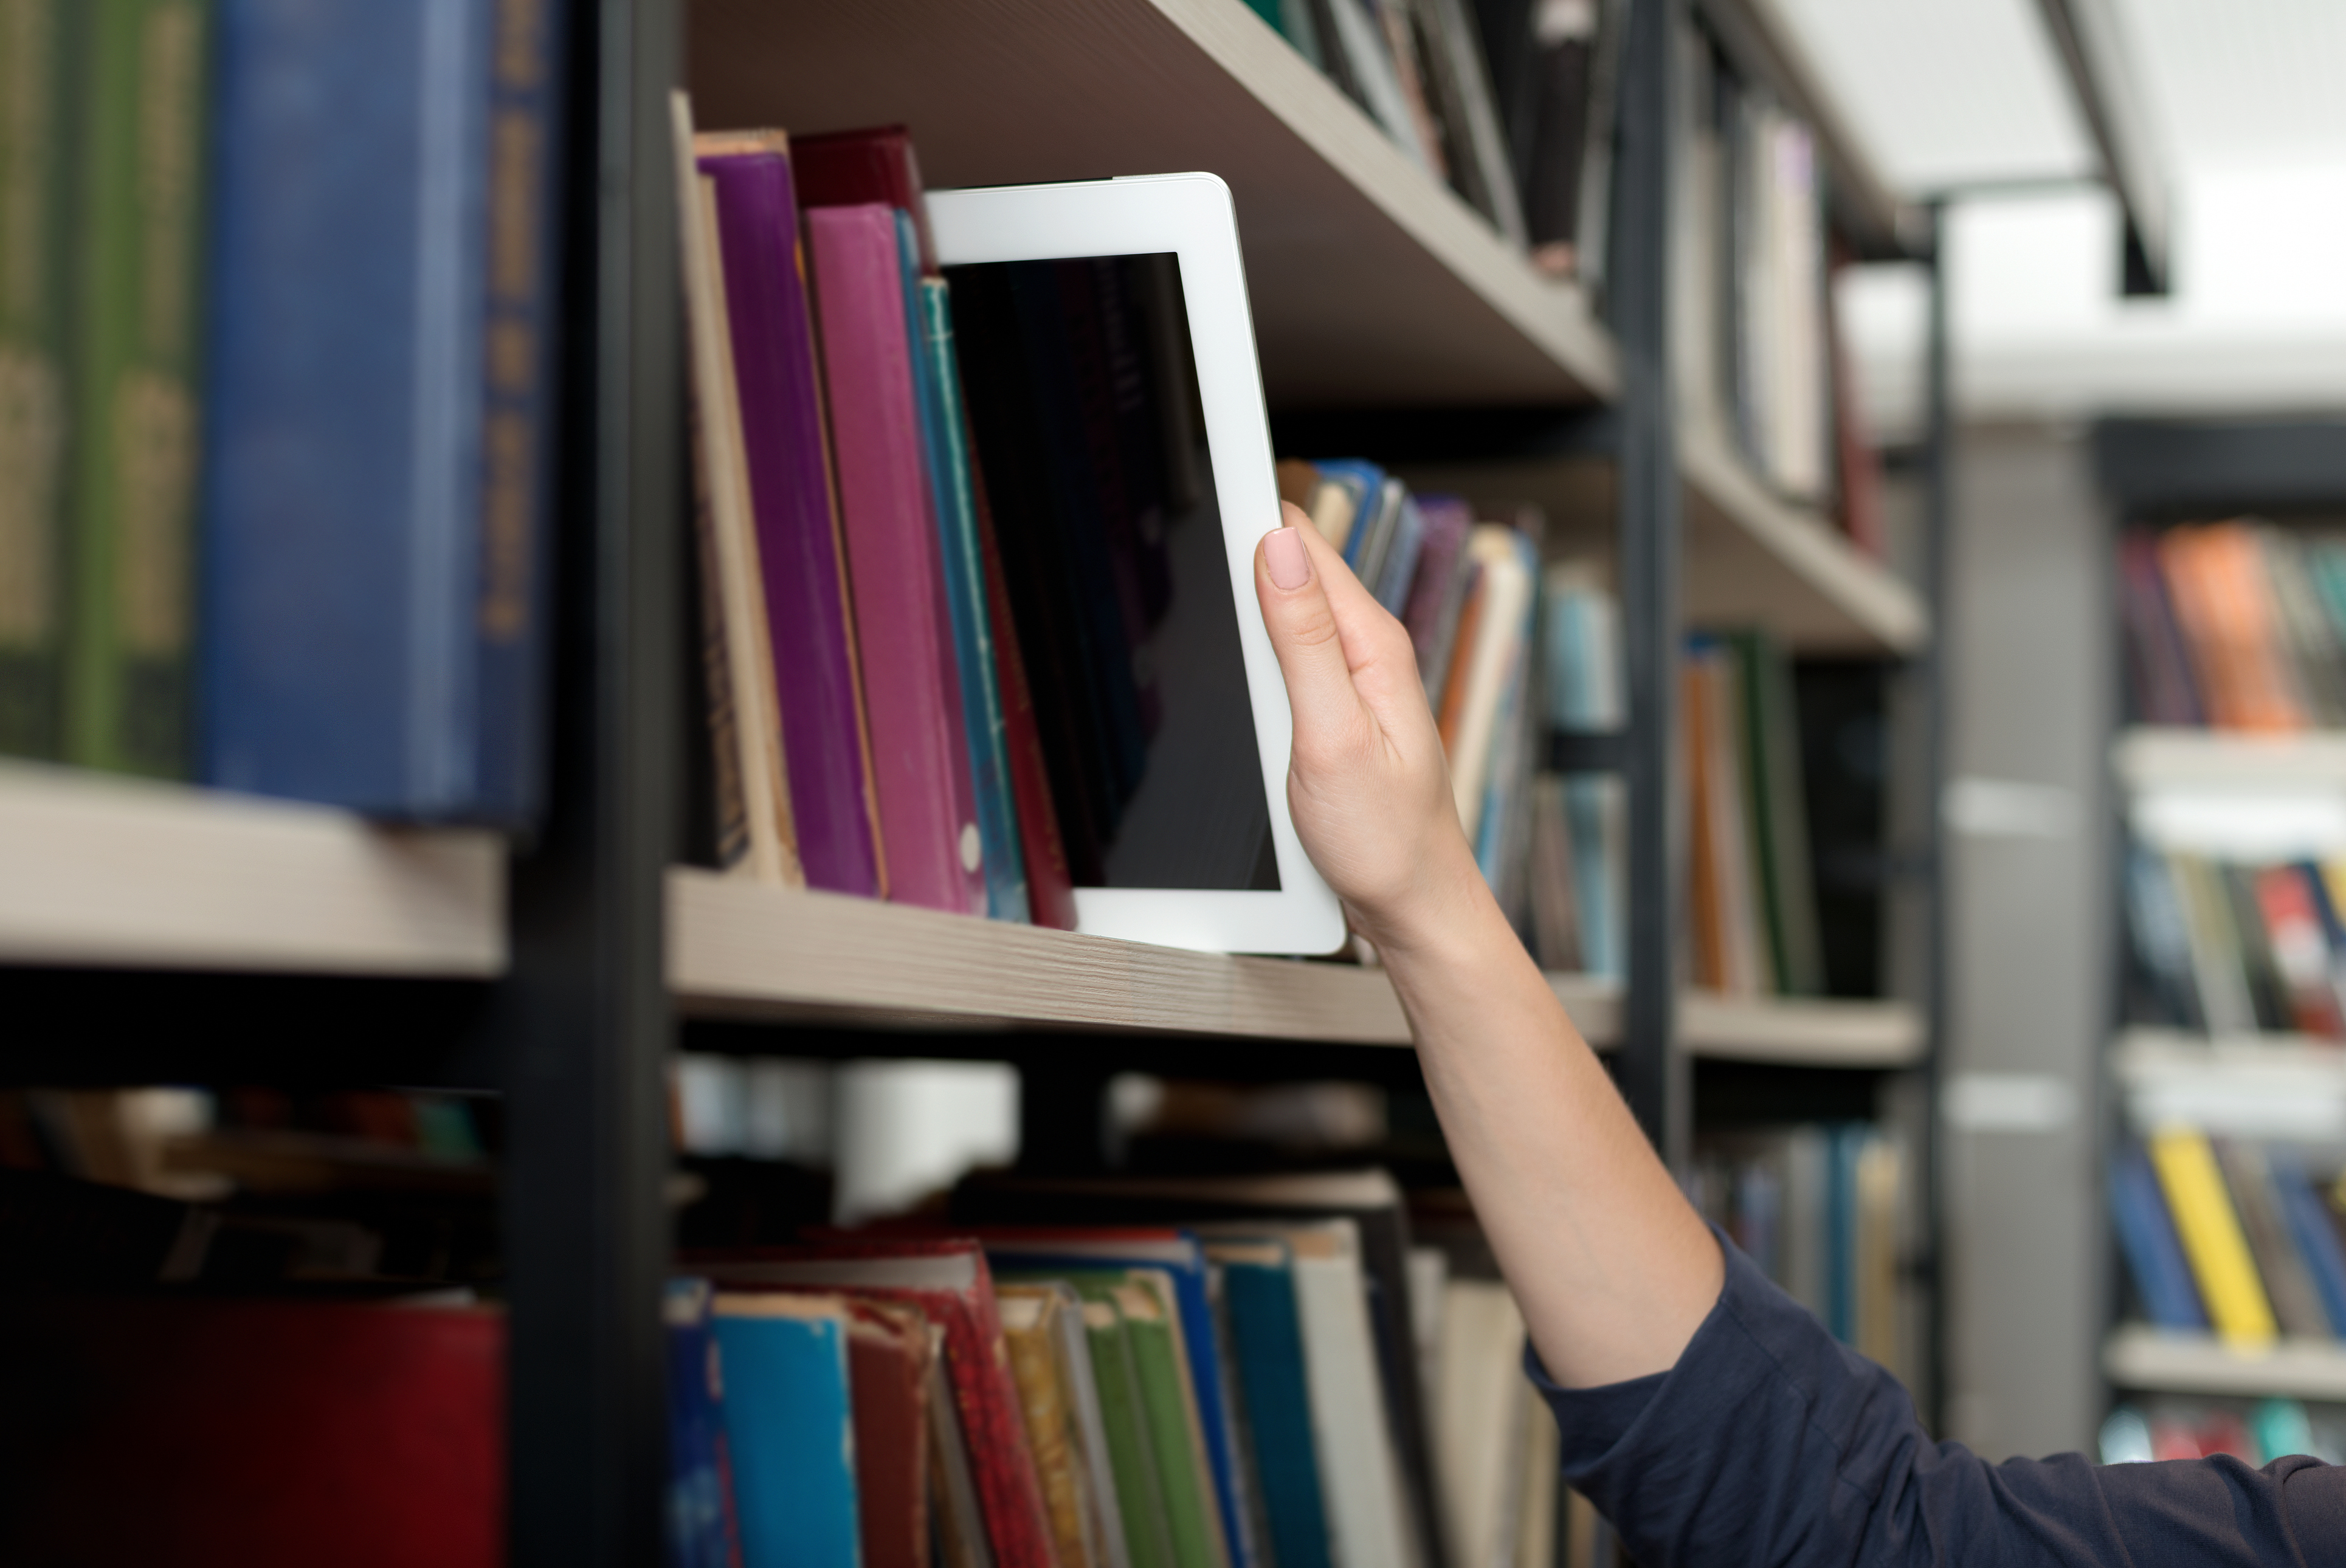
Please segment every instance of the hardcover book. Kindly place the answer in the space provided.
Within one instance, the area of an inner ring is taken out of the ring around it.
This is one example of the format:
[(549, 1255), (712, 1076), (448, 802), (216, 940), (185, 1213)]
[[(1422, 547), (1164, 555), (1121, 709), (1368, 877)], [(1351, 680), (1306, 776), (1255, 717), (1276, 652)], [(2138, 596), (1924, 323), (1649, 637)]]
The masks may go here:
[(714, 1299), (711, 1321), (728, 1378), (723, 1417), (735, 1467), (735, 1490), (745, 1568), (856, 1568), (859, 1562), (858, 1468), (849, 1379), (847, 1303), (836, 1297), (722, 1291)]

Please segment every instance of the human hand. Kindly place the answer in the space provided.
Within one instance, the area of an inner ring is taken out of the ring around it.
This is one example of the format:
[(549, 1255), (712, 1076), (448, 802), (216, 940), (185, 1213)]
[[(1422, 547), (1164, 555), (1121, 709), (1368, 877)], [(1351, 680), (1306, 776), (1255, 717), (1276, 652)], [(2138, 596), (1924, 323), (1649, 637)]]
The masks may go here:
[(1286, 526), (1266, 535), (1255, 552), (1258, 596), (1290, 696), (1294, 732), (1287, 793), (1299, 837), (1315, 866), (1348, 908), (1354, 926), (1381, 949), (1407, 947), (1423, 937), (1484, 886), (1459, 822), (1444, 757), (1407, 631), (1370, 594), (1299, 508), (1283, 503)]

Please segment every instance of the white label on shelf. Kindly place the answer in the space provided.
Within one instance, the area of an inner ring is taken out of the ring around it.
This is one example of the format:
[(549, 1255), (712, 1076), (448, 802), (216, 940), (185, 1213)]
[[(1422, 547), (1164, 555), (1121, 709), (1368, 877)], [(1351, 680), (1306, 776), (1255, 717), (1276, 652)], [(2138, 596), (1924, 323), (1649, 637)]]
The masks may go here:
[(1952, 1129), (1974, 1133), (2051, 1133), (2066, 1128), (2076, 1119), (2079, 1095), (2066, 1081), (2046, 1074), (1985, 1073), (1952, 1074), (1944, 1084), (1942, 1098), (1943, 1116)]
[(1968, 837), (2066, 840), (2075, 836), (2081, 815), (2076, 794), (2067, 789), (2042, 784), (1967, 776), (1949, 780), (1942, 799), (1943, 818), (1949, 830)]

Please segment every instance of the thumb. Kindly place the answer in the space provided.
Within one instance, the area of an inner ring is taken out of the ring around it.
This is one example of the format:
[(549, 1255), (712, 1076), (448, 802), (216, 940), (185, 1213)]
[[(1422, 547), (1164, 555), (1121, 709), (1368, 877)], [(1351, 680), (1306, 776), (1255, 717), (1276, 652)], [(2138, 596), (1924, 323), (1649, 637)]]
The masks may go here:
[(1286, 524), (1265, 535), (1256, 552), (1256, 583), (1264, 619), (1288, 688), (1297, 730), (1352, 719), (1361, 711), (1338, 621), (1326, 588), (1325, 560), (1335, 554), (1298, 508), (1283, 504)]

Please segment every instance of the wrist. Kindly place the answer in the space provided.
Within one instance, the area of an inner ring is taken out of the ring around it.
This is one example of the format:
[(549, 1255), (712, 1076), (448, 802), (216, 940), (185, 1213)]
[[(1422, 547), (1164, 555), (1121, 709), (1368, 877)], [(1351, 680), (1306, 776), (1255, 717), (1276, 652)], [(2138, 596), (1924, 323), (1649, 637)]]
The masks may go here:
[(1353, 908), (1354, 923), (1388, 965), (1480, 947), (1489, 937), (1489, 926), (1505, 923), (1474, 858), (1462, 838), (1453, 834), (1421, 860), (1420, 873), (1406, 892), (1374, 910)]

